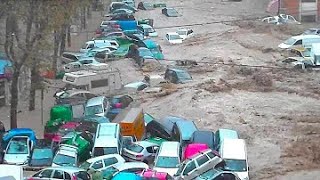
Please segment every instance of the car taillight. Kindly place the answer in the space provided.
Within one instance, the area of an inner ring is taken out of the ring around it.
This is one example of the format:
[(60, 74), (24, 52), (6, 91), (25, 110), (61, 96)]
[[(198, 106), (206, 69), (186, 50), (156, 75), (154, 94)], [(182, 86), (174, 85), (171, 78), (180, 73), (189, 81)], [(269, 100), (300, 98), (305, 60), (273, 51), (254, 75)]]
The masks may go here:
[(72, 175), (72, 180), (77, 180), (77, 176), (76, 175)]
[(142, 155), (136, 155), (136, 158), (142, 158), (144, 156)]

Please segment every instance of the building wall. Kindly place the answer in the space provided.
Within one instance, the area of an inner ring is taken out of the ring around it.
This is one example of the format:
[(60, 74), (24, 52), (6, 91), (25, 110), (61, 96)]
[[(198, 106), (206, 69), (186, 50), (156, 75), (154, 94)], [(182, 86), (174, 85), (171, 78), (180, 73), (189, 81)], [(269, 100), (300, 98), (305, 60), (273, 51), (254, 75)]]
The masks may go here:
[(320, 19), (320, 0), (314, 0), (317, 2), (302, 2), (302, 0), (281, 0), (281, 8), (284, 13), (292, 15), (297, 19), (303, 22), (310, 21), (319, 21)]

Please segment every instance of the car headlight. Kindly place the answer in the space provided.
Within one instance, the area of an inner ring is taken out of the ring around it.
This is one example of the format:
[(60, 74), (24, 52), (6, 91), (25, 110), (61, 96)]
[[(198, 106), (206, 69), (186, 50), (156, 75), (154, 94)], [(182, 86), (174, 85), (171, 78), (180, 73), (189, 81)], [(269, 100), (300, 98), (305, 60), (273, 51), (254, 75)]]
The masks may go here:
[(249, 177), (246, 177), (242, 180), (249, 180)]

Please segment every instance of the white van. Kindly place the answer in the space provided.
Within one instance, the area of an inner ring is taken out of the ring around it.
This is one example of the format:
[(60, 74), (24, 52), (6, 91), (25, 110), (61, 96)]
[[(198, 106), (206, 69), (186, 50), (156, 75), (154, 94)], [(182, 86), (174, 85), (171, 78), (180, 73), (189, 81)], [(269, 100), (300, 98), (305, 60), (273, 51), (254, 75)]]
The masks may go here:
[(90, 40), (92, 41), (88, 41), (81, 47), (80, 51), (81, 53), (85, 53), (95, 48), (103, 48), (107, 47), (114, 48), (118, 48), (119, 46), (119, 45), (116, 40)]
[(122, 138), (120, 130), (120, 125), (117, 123), (102, 123), (98, 124), (94, 142), (94, 145), (92, 151), (92, 157), (94, 157), (111, 154), (121, 154), (122, 148)]
[(245, 140), (241, 139), (224, 139), (222, 142), (219, 152), (222, 158), (224, 159), (225, 163), (225, 170), (234, 172), (239, 176), (241, 180), (249, 180), (249, 172), (248, 174), (249, 169), (248, 167), (247, 150)]
[(63, 82), (65, 82), (67, 87), (72, 88), (86, 90), (91, 92), (95, 94), (99, 94), (112, 95), (117, 93), (124, 88), (123, 87), (119, 69), (109, 68), (105, 66), (101, 62), (101, 64), (90, 65), (90, 69), (73, 72), (65, 73), (63, 78)]
[(102, 116), (106, 117), (108, 112), (110, 108), (110, 104), (108, 100), (105, 96), (97, 96), (99, 97), (94, 97), (90, 99), (86, 102), (85, 109), (85, 116)]
[(320, 36), (316, 35), (301, 35), (297, 36), (294, 36), (288, 39), (282, 43), (277, 46), (282, 49), (286, 49), (294, 47), (302, 47), (311, 46), (312, 43), (320, 43)]

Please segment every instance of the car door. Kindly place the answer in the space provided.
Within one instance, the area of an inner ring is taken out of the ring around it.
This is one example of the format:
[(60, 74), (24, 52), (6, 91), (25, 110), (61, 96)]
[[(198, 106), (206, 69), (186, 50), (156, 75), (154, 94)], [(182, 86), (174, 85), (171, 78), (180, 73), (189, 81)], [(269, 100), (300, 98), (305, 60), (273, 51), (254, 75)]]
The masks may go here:
[(64, 171), (60, 170), (55, 170), (52, 175), (52, 176), (51, 180), (61, 180), (65, 179), (64, 176)]
[(53, 172), (53, 170), (49, 169), (43, 169), (45, 170), (40, 171), (34, 175), (33, 174), (32, 179), (37, 180), (50, 180), (51, 176)]
[(196, 169), (196, 165), (194, 161), (195, 160), (188, 162), (188, 165), (187, 163), (182, 173), (182, 179), (189, 178), (187, 179), (192, 179), (191, 176), (195, 169)]
[(192, 174), (192, 177), (196, 177), (207, 171), (212, 168), (211, 164), (209, 163), (211, 162), (208, 157), (204, 154), (202, 154), (202, 155), (195, 159), (195, 161), (197, 165), (197, 167)]
[(154, 159), (158, 151), (159, 147), (158, 145), (154, 145), (154, 146), (147, 147), (146, 150), (148, 154), (148, 157), (146, 158), (148, 162), (152, 162)]

